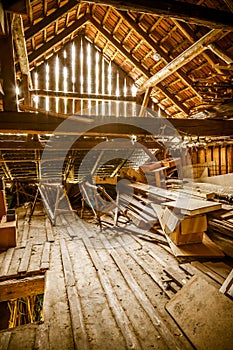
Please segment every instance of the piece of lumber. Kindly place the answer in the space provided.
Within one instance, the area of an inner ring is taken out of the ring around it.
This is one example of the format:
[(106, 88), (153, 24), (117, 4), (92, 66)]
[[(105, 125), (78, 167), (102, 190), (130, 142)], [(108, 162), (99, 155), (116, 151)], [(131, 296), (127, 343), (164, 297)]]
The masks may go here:
[(191, 261), (191, 265), (197, 268), (210, 277), (215, 281), (221, 285), (223, 283), (224, 279), (223, 277), (215, 273), (215, 272), (208, 268), (209, 267), (203, 264), (198, 261), (193, 261), (192, 263)]
[(162, 203), (163, 206), (166, 206), (178, 209), (180, 210), (182, 214), (192, 216), (207, 213), (216, 210), (221, 209), (221, 203), (208, 201), (204, 201), (196, 199), (189, 198), (188, 200), (184, 198), (181, 198), (175, 201), (171, 201)]
[(220, 289), (219, 290), (220, 292), (224, 294), (229, 294), (232, 298), (233, 296), (233, 268), (223, 283)]
[(224, 254), (212, 240), (204, 233), (202, 242), (198, 243), (188, 244), (180, 246), (175, 245), (169, 237), (170, 236), (166, 235), (169, 245), (173, 253), (176, 257), (210, 257), (215, 258), (222, 257), (225, 255)]
[(50, 242), (45, 242), (43, 248), (41, 260), (40, 266), (40, 270), (49, 269), (50, 263)]
[(32, 252), (32, 245), (29, 241), (26, 246), (24, 250), (23, 256), (20, 263), (18, 270), (18, 273), (25, 273), (27, 271), (29, 264)]
[(11, 262), (14, 252), (15, 248), (9, 248), (6, 253), (5, 257), (2, 263), (2, 266), (0, 268), (0, 277), (3, 277), (7, 275)]
[(42, 294), (44, 293), (44, 276), (37, 276), (33, 277), (29, 277), (22, 279), (16, 279), (8, 280), (1, 282), (0, 283), (0, 302), (18, 298), (23, 298), (27, 296)]
[(221, 293), (220, 293), (218, 289), (199, 276), (193, 276), (190, 280), (166, 305), (166, 309), (172, 317), (173, 317), (187, 337), (198, 350), (211, 350), (215, 349), (222, 350), (231, 349), (233, 342), (233, 316), (233, 304), (231, 300)]

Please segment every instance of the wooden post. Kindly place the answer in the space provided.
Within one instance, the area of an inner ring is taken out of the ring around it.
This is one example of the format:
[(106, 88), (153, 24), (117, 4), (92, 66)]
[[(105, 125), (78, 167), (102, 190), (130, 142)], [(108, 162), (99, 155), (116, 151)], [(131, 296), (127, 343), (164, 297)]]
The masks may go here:
[(0, 76), (3, 80), (3, 93), (4, 91), (3, 100), (3, 105), (4, 111), (18, 111), (17, 105), (16, 90), (15, 71), (14, 60), (13, 43), (11, 27), (11, 21), (10, 16), (8, 16), (9, 30), (8, 35), (2, 39), (0, 36), (0, 48), (1, 46), (0, 55)]

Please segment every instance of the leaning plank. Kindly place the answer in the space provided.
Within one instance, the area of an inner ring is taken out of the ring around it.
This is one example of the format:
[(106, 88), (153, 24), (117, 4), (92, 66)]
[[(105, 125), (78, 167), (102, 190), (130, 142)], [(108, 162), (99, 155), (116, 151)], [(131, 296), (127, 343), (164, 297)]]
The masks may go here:
[(24, 250), (23, 256), (20, 264), (18, 269), (18, 273), (25, 273), (27, 271), (29, 264), (31, 256), (32, 245), (31, 243), (27, 243), (26, 248)]
[(193, 344), (197, 350), (211, 350), (215, 349), (222, 350), (231, 349), (233, 342), (233, 316), (233, 304), (231, 300), (224, 295), (220, 293), (218, 289), (199, 276), (193, 276), (190, 280), (166, 305), (166, 309), (175, 320)]
[(102, 286), (106, 294), (106, 297), (118, 325), (125, 339), (128, 348), (135, 349), (141, 349), (141, 346), (135, 334), (131, 324), (125, 312), (117, 298), (114, 292), (110, 281), (103, 267), (100, 259), (93, 247), (91, 242), (87, 236), (83, 236), (83, 241), (86, 248), (96, 269)]
[(40, 266), (40, 270), (49, 269), (50, 261), (50, 242), (45, 242), (43, 248), (41, 260)]
[(7, 331), (1, 331), (0, 334), (0, 350), (4, 350), (8, 349), (9, 341), (10, 343), (11, 332)]
[(166, 235), (169, 245), (173, 253), (176, 257), (211, 257), (216, 258), (225, 256), (224, 255), (224, 254), (210, 238), (204, 233), (203, 240), (201, 243), (196, 243), (179, 246), (175, 245), (171, 240), (168, 235)]
[(73, 335), (76, 348), (79, 349), (88, 350), (89, 348), (88, 336), (86, 331), (82, 309), (80, 300), (75, 283), (75, 277), (74, 277), (72, 265), (66, 243), (64, 239), (61, 239), (60, 242), (63, 266), (65, 277), (66, 287), (68, 296), (68, 300), (70, 308), (71, 318), (72, 321)]

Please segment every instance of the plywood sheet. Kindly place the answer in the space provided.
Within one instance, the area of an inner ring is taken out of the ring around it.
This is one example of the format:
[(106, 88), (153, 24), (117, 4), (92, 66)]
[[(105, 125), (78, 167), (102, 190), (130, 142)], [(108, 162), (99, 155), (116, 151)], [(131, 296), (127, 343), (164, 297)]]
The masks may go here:
[(233, 302), (226, 296), (220, 293), (218, 289), (199, 276), (193, 276), (190, 280), (167, 304), (166, 309), (175, 320), (193, 344), (197, 350), (211, 350), (215, 349), (222, 350), (228, 350), (232, 349), (233, 339)]
[(225, 255), (210, 238), (204, 233), (202, 243), (198, 243), (190, 244), (179, 246), (175, 245), (171, 240), (168, 235), (166, 235), (169, 245), (174, 255), (178, 257), (222, 257)]

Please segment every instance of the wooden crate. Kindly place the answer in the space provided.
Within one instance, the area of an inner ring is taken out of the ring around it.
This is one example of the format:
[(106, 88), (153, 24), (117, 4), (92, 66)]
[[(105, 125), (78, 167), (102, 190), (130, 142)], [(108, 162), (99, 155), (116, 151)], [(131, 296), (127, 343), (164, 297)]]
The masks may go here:
[(178, 230), (169, 234), (169, 236), (173, 243), (177, 245), (184, 245), (188, 244), (201, 243), (203, 239), (204, 232), (193, 233), (187, 234), (181, 234)]
[(0, 225), (0, 249), (7, 249), (11, 247), (15, 247), (16, 246), (17, 236), (17, 218), (16, 220), (8, 222), (1, 222)]
[(205, 214), (201, 215), (199, 215), (191, 217), (184, 217), (180, 224), (180, 232), (183, 236), (184, 235), (195, 233), (203, 232), (207, 230), (207, 218)]

